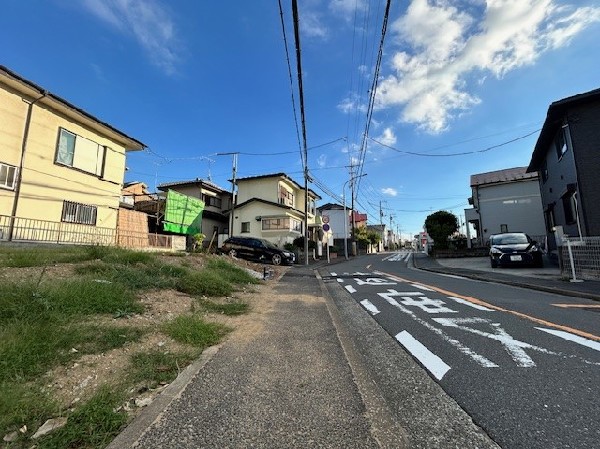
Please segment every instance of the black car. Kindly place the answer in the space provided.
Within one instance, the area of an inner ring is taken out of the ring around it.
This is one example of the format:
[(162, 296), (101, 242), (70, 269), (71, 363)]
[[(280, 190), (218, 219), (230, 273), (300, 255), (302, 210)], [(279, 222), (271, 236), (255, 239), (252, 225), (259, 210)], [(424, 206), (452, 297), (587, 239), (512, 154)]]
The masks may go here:
[(518, 265), (528, 265), (536, 267), (543, 267), (543, 253), (537, 242), (533, 240), (527, 234), (520, 232), (496, 234), (490, 237), (490, 257), (491, 267), (495, 268), (499, 266)]
[(272, 243), (264, 239), (248, 237), (231, 237), (223, 242), (223, 244), (219, 251), (222, 253), (237, 257), (264, 262), (270, 262), (274, 265), (291, 264), (295, 263), (295, 254), (289, 251), (280, 249)]

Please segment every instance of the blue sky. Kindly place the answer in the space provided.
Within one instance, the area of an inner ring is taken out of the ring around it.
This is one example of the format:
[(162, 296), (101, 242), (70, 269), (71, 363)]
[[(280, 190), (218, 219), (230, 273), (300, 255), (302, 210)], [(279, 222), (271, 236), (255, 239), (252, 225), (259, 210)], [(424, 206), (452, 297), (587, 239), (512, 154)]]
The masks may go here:
[[(597, 0), (424, 0), (392, 1), (368, 136), (363, 145), (369, 99), (381, 37), (385, 0), (299, 0), (300, 33), (309, 171), (317, 182), (309, 186), (323, 197), (323, 202), (335, 201), (319, 187), (339, 197), (350, 176), (348, 166), (362, 160), (356, 209), (369, 215), (369, 223), (378, 223), (381, 206), (383, 221), (406, 236), (419, 232), (427, 215), (443, 208), (461, 216), (470, 195), (469, 178), (471, 174), (527, 165), (550, 102), (600, 87), (600, 6)], [(204, 177), (228, 190), (233, 159), (216, 153), (239, 152), (238, 177), (284, 172), (302, 184), (302, 162), (291, 94), (299, 113), (291, 0), (281, 0), (292, 73), (290, 82), (278, 0), (232, 0), (224, 2), (184, 0), (3, 0), (0, 18), (0, 63), (148, 145), (148, 151), (129, 154), (126, 181), (144, 181), (152, 190), (156, 184)]]

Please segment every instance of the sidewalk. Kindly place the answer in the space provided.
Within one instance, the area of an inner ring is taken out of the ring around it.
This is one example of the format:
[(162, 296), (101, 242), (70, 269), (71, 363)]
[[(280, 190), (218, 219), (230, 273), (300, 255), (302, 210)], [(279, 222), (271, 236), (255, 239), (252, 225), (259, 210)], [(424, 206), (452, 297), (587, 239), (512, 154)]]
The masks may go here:
[(518, 268), (498, 268), (492, 269), (487, 258), (463, 258), (435, 259), (423, 253), (414, 253), (413, 258), (415, 267), (423, 270), (466, 277), (478, 280), (505, 284), (568, 296), (587, 298), (600, 301), (600, 281), (571, 282), (567, 279), (562, 279), (558, 268), (549, 267), (540, 269)]
[(150, 405), (128, 428), (111, 443), (109, 449), (142, 448), (287, 448), (304, 447), (375, 448), (380, 447), (372, 435), (364, 404), (341, 346), (318, 281), (311, 267), (293, 267), (274, 285), (273, 303), (269, 309), (256, 317), (256, 322), (243, 332), (243, 337), (232, 338), (213, 350), (212, 356), (198, 362), (172, 384), (177, 384), (167, 395), (167, 403)]

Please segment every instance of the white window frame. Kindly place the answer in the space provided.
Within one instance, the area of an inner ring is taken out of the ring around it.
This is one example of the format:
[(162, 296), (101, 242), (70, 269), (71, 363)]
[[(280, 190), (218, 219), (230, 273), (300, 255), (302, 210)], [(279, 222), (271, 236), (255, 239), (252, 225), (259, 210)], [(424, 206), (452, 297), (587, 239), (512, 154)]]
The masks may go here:
[[(4, 163), (0, 163), (0, 188), (11, 190), (15, 189), (16, 182), (18, 169), (17, 167), (9, 164)], [(12, 170), (12, 176), (10, 174)]]
[(55, 160), (56, 164), (76, 169), (102, 178), (104, 174), (107, 147), (101, 145), (96, 142), (74, 133), (60, 126), (59, 130)]
[(63, 203), (63, 208), (61, 216), (61, 221), (63, 222), (80, 224), (91, 225), (95, 226), (97, 219), (97, 206), (83, 204), (64, 200)]

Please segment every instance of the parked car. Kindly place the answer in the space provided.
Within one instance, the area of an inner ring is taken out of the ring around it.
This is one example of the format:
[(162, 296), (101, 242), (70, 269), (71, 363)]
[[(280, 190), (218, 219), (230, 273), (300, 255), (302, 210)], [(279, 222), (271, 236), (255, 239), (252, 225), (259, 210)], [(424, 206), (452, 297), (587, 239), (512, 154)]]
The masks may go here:
[(528, 265), (536, 267), (543, 267), (543, 252), (537, 242), (531, 239), (530, 235), (520, 232), (496, 234), (490, 236), (490, 252), (489, 252), (491, 267), (495, 268), (499, 266), (520, 265)]
[(248, 237), (231, 237), (223, 242), (223, 244), (219, 251), (222, 253), (237, 257), (264, 262), (270, 262), (274, 265), (291, 264), (295, 263), (295, 253), (281, 249), (272, 243), (264, 239)]

